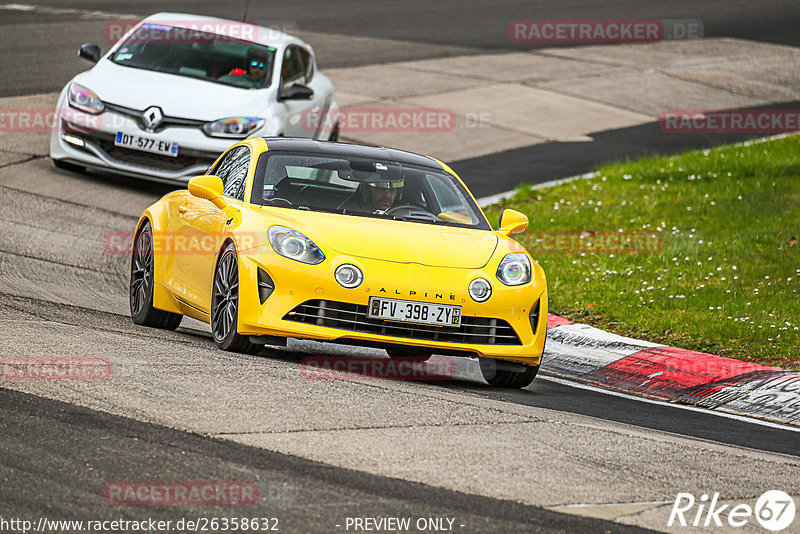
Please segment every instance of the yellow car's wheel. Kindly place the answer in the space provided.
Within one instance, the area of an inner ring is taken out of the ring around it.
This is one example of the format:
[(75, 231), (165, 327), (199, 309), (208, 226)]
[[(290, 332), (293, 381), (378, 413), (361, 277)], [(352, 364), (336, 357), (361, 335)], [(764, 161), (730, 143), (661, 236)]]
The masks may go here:
[(219, 256), (214, 278), (211, 305), (211, 324), (214, 340), (218, 347), (224, 350), (252, 354), (257, 353), (261, 347), (250, 342), (247, 336), (243, 336), (237, 333), (238, 319), (239, 289), (239, 276), (237, 252), (233, 243), (228, 243), (223, 249)]
[(178, 327), (182, 319), (182, 315), (153, 308), (154, 272), (154, 252), (152, 231), (150, 222), (146, 221), (137, 233), (132, 252), (130, 277), (129, 284), (130, 308), (132, 320), (140, 325), (172, 330)]
[(539, 366), (532, 366), (490, 358), (479, 357), (480, 370), (485, 380), (492, 386), (504, 388), (523, 388), (531, 384), (538, 372)]

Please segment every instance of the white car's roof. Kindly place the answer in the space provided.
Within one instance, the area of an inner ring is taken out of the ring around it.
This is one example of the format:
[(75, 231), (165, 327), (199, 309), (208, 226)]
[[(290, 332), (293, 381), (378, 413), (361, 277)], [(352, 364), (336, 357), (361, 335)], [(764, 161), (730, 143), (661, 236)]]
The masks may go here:
[(275, 47), (296, 44), (311, 48), (307, 43), (296, 37), (273, 28), (261, 26), (250, 23), (208, 16), (182, 13), (160, 12), (149, 16), (142, 20), (141, 24), (161, 24), (209, 32), (245, 41)]

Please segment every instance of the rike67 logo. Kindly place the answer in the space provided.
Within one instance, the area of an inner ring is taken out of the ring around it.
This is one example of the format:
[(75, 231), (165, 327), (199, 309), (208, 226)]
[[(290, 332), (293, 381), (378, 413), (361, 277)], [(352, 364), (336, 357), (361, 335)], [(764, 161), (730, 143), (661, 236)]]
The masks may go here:
[(679, 493), (676, 498), (667, 523), (668, 527), (685, 527), (738, 528), (743, 527), (755, 519), (760, 526), (767, 530), (775, 532), (784, 530), (793, 523), (796, 513), (796, 506), (792, 497), (783, 491), (777, 490), (771, 490), (764, 493), (757, 499), (754, 507), (747, 503), (727, 504), (719, 504), (719, 493), (715, 493), (710, 497), (704, 493), (698, 500), (691, 493)]

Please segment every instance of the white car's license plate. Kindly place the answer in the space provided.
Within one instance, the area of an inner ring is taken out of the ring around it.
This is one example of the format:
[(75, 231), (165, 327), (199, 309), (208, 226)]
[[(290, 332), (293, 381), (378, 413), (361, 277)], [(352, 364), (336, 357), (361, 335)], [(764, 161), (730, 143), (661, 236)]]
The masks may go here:
[(446, 305), (375, 297), (370, 297), (368, 317), (373, 318), (394, 321), (428, 324), (443, 326), (460, 326), (461, 306)]
[(158, 154), (174, 157), (178, 157), (179, 148), (178, 143), (163, 141), (147, 137), (132, 134), (128, 134), (121, 132), (117, 132), (114, 143), (117, 146)]

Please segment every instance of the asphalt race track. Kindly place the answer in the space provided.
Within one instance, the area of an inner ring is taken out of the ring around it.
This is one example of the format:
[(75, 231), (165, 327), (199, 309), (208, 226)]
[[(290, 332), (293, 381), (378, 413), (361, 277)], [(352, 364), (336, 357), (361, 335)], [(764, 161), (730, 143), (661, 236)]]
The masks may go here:
[[(113, 380), (92, 384), (0, 383), (0, 519), (170, 519), (206, 517), (278, 517), (281, 532), (346, 532), (347, 517), (452, 518), (455, 532), (624, 532), (666, 528), (665, 516), (678, 492), (719, 493), (725, 502), (750, 502), (771, 488), (800, 496), (800, 431), (616, 396), (539, 377), (527, 391), (498, 391), (483, 385), (472, 362), (464, 363), (454, 380), (426, 383), (360, 379), (313, 382), (301, 376), (302, 357), (331, 353), (363, 358), (376, 352), (312, 343), (292, 343), (287, 350), (265, 349), (255, 357), (218, 352), (202, 324), (186, 320), (176, 333), (134, 327), (127, 315), (127, 257), (109, 252), (103, 236), (132, 229), (140, 211), (171, 188), (127, 179), (57, 170), (38, 148), (25, 157), (0, 150), (0, 356), (80, 355), (109, 357), (114, 369)], [(508, 21), (517, 18), (663, 18), (704, 20), (706, 34), (800, 46), (800, 5), (796, 2), (669, 2), (651, 9), (648, 2), (436, 2), (386, 2), (251, 2), (248, 21), (289, 21), (316, 47), (321, 69), (514, 50), (507, 38)], [(74, 57), (82, 42), (102, 42), (103, 21), (168, 9), (239, 18), (245, 2), (68, 1), (31, 2), (31, 10), (0, 4), (0, 99), (54, 92), (88, 64)], [(493, 168), (500, 174), (533, 157), (553, 162), (536, 181), (583, 172), (598, 162), (646, 152), (665, 152), (718, 143), (722, 138), (693, 136), (668, 144), (655, 127), (614, 130), (573, 159), (569, 144), (547, 143), (524, 149), (453, 162), (464, 175)], [(102, 496), (109, 481), (254, 481), (261, 499), (251, 507), (171, 506), (110, 506)], [(477, 196), (503, 191), (517, 184), (512, 180), (475, 190)], [(615, 148), (637, 138), (631, 150)]]

